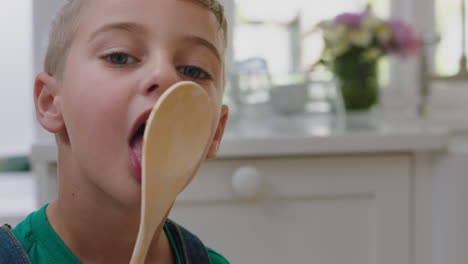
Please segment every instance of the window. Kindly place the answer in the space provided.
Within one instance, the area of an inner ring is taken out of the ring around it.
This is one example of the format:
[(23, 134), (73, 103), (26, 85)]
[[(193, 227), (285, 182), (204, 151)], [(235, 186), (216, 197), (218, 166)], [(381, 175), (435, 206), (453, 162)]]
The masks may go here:
[[(301, 40), (298, 44), (292, 40), (309, 29), (320, 20), (333, 17), (339, 13), (347, 11), (352, 12), (363, 10), (366, 4), (370, 3), (375, 13), (383, 18), (398, 17), (411, 25), (429, 41), (435, 31), (441, 35), (441, 42), (427, 49), (429, 62), (434, 63), (428, 67), (433, 69), (436, 74), (446, 76), (455, 75), (459, 70), (459, 63), (462, 52), (461, 0), (328, 0), (324, 1), (290, 0), (271, 1), (267, 0), (234, 0), (236, 5), (236, 28), (233, 43), (235, 61), (243, 60), (249, 57), (261, 57), (265, 58), (274, 77), (292, 72), (305, 70), (317, 60), (323, 45), (320, 35), (311, 36)], [(413, 107), (419, 104), (422, 89), (421, 76), (421, 70), (419, 58), (415, 57), (407, 60), (401, 60), (397, 58), (384, 58), (381, 65), (381, 86), (386, 90), (383, 94), (390, 94), (392, 98), (405, 98), (405, 107)], [(294, 19), (298, 15), (300, 10), (299, 33), (294, 36)]]
[[(318, 60), (323, 48), (322, 37), (320, 33), (310, 34), (304, 37), (305, 33), (311, 30), (321, 21), (325, 19), (330, 19), (343, 12), (362, 12), (370, 4), (374, 12), (381, 17), (386, 18), (390, 15), (390, 0), (329, 0), (320, 2), (307, 0), (283, 0), (279, 1), (263, 0), (236, 0), (235, 28), (233, 40), (234, 56), (234, 61), (241, 62), (251, 58), (259, 57), (266, 60), (273, 84), (280, 84), (301, 79), (300, 76), (291, 75), (291, 73), (304, 72), (310, 69)], [(232, 109), (236, 108), (234, 101), (249, 104), (260, 103), (268, 101), (268, 94), (265, 89), (256, 89), (253, 93), (245, 92), (241, 83), (237, 83), (238, 92), (228, 86), (226, 100)], [(332, 75), (326, 70), (315, 75), (314, 80), (331, 80)], [(387, 82), (389, 69), (387, 61), (382, 64), (382, 81)], [(319, 98), (325, 97), (325, 90), (329, 90), (329, 85), (324, 85), (323, 91), (313, 96)], [(316, 92), (320, 90), (317, 85)]]
[(390, 12), (390, 0), (351, 0), (347, 1), (337, 0), (329, 0), (320, 2), (304, 0), (273, 1), (268, 0), (236, 0), (236, 27), (234, 39), (234, 52), (236, 62), (252, 57), (260, 57), (265, 58), (273, 75), (279, 75), (296, 71), (305, 70), (317, 61), (322, 49), (321, 36), (317, 34), (313, 36), (302, 39), (301, 35), (308, 31), (323, 19), (329, 19), (343, 12), (356, 12), (363, 11), (367, 4), (371, 4), (374, 10), (379, 16), (388, 17)]
[(447, 76), (455, 75), (459, 70), (459, 62), (462, 55), (462, 37), (461, 0), (436, 0), (435, 7), (436, 31), (440, 34), (441, 40), (436, 47), (435, 60), (435, 72), (440, 75)]

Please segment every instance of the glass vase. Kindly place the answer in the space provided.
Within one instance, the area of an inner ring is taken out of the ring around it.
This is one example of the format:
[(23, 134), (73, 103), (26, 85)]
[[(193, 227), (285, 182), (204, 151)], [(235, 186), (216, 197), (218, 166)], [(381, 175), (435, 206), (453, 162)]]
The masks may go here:
[(341, 91), (345, 108), (347, 112), (356, 111), (366, 111), (372, 108), (377, 103), (379, 90), (378, 75), (378, 60), (366, 61), (362, 60), (362, 52), (349, 52), (335, 59), (333, 63), (333, 71), (338, 87)]

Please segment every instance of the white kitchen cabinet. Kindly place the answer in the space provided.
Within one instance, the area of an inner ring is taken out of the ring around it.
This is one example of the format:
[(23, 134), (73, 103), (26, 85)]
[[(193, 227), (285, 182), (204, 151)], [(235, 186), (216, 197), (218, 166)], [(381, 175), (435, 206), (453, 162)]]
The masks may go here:
[[(196, 178), (180, 196), (170, 216), (195, 232), (212, 247), (218, 250), (234, 263), (265, 263), (376, 264), (432, 264), (433, 239), (432, 232), (432, 187), (433, 165), (447, 144), (446, 134), (428, 127), (401, 127), (397, 129), (388, 124), (334, 131), (327, 135), (313, 136), (314, 130), (307, 126), (307, 120), (283, 120), (265, 121), (253, 129), (247, 129), (240, 124), (229, 132), (220, 159), (205, 162)], [(233, 186), (233, 177), (239, 169), (244, 167), (255, 168), (258, 175), (252, 172), (250, 183), (257, 185), (249, 190), (255, 196), (246, 198), (240, 195), (242, 188), (249, 189), (249, 177), (241, 185)], [(243, 125), (254, 127), (253, 123)], [(258, 176), (262, 179), (258, 185)]]
[[(226, 159), (207, 162), (193, 182), (180, 197), (176, 204), (171, 216), (198, 234), (211, 246), (221, 251), (233, 263), (309, 263), (332, 264), (340, 263), (355, 264), (373, 263), (386, 264), (410, 264), (411, 220), (410, 209), (411, 205), (412, 157), (406, 154), (390, 155), (323, 156), (286, 157), (245, 159)], [(231, 178), (236, 169), (248, 165), (256, 167), (263, 180), (256, 198), (247, 200), (237, 196), (232, 187)]]
[[(205, 162), (192, 183), (181, 193), (170, 216), (201, 237), (206, 244), (223, 254), (233, 263), (261, 263), (280, 264), (289, 263), (350, 264), (431, 264), (433, 251), (433, 163), (448, 145), (448, 132), (424, 126), (412, 126), (398, 127), (388, 124), (364, 126), (358, 129), (354, 125), (344, 130), (331, 130), (327, 134), (316, 135), (318, 125), (305, 118), (276, 119), (232, 125), (228, 128), (218, 159)], [(36, 145), (33, 149), (32, 161), (38, 184), (37, 192), (39, 205), (50, 201), (56, 197), (56, 151), (53, 145)], [(233, 176), (243, 168), (247, 173), (233, 181)]]

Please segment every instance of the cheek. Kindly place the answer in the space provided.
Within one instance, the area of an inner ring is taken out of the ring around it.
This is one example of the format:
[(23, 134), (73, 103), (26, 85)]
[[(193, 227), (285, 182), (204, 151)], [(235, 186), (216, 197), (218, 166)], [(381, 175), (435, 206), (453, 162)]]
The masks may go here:
[(66, 87), (67, 91), (66, 98), (64, 106), (67, 110), (64, 116), (71, 143), (75, 145), (91, 146), (99, 152), (99, 149), (114, 149), (116, 146), (115, 139), (123, 136), (125, 120), (125, 115), (127, 108), (127, 96), (123, 93), (118, 93), (119, 87), (117, 87), (110, 81), (105, 81), (100, 79), (96, 79), (77, 76), (73, 84)]
[(222, 99), (222, 95), (218, 94), (215, 94), (217, 95), (211, 97), (212, 101), (213, 112), (212, 117), (212, 138), (213, 138), (215, 134), (219, 124), (220, 114), (221, 116)]
[(207, 89), (209, 97), (211, 98), (211, 102), (213, 110), (213, 123), (217, 123), (219, 118), (222, 102), (222, 89), (220, 85), (221, 84), (215, 83), (217, 84), (209, 85), (211, 86)]

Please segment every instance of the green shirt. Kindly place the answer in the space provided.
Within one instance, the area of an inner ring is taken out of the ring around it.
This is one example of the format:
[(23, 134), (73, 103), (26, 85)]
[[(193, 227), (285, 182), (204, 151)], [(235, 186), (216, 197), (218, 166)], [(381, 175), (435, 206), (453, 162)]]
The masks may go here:
[[(46, 210), (47, 204), (38, 211), (31, 214), (14, 228), (13, 232), (18, 239), (22, 244), (33, 264), (82, 264), (72, 253), (53, 229), (48, 220), (46, 214)], [(176, 260), (176, 264), (181, 264), (181, 257), (175, 243), (173, 235), (170, 232), (169, 228), (165, 224), (164, 230), (168, 238)], [(230, 264), (223, 256), (211, 249), (207, 248), (208, 255), (212, 264)]]

